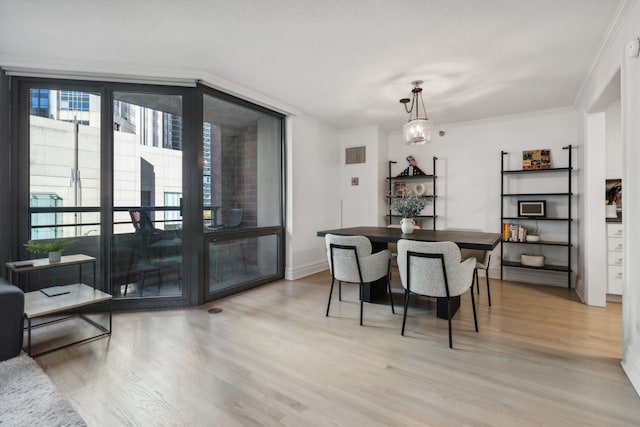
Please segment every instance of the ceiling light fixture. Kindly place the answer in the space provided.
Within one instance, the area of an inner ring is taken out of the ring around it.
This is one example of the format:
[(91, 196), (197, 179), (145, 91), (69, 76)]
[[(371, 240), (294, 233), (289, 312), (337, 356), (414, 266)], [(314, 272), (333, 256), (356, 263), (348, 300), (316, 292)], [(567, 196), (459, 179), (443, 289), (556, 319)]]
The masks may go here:
[[(433, 127), (433, 123), (427, 118), (426, 111), (422, 97), (422, 88), (419, 86), (424, 83), (420, 79), (410, 83), (415, 86), (412, 90), (412, 94), (411, 98), (402, 98), (399, 102), (403, 104), (407, 113), (409, 114), (409, 119), (403, 128), (403, 137), (406, 144), (411, 145), (421, 145), (431, 141)], [(422, 106), (422, 118), (420, 112), (420, 103)], [(411, 103), (410, 108), (406, 105)]]

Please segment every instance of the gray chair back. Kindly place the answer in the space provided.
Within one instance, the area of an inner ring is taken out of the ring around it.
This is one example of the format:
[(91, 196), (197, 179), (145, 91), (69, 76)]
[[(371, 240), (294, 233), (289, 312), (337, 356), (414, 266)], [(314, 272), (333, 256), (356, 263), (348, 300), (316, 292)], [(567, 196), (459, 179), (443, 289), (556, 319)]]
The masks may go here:
[(237, 227), (241, 224), (243, 216), (243, 208), (231, 208), (227, 213), (224, 223), (224, 226), (228, 228), (231, 227)]
[[(372, 254), (372, 246), (370, 240), (363, 236), (343, 236), (327, 234), (325, 240), (328, 261), (332, 275), (336, 280), (353, 283), (368, 283), (378, 279), (384, 276), (388, 273), (388, 263), (391, 257), (390, 250), (385, 250)], [(330, 246), (332, 245), (355, 247), (355, 253), (353, 249), (346, 249)]]
[[(413, 293), (435, 297), (457, 296), (462, 294), (472, 286), (473, 275), (476, 262), (475, 258), (470, 258), (461, 263), (461, 251), (454, 242), (423, 242), (400, 239), (398, 243), (398, 267), (403, 287)], [(443, 256), (430, 258), (410, 255), (412, 253), (441, 255)]]

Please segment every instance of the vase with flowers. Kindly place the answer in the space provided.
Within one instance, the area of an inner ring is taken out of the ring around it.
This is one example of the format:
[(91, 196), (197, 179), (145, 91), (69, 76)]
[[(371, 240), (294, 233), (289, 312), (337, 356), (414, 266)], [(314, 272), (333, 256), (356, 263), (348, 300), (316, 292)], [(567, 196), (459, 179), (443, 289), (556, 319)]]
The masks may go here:
[(424, 197), (419, 197), (411, 192), (407, 194), (404, 194), (400, 197), (394, 197), (391, 202), (391, 206), (402, 218), (400, 225), (401, 225), (401, 229), (404, 234), (409, 234), (413, 232), (415, 225), (414, 217), (418, 215), (423, 210), (428, 200)]

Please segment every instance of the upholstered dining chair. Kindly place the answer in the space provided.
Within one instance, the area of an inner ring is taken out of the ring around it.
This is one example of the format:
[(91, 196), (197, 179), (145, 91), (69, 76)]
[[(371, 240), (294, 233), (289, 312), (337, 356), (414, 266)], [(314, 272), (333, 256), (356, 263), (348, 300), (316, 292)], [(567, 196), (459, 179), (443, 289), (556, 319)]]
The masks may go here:
[[(404, 335), (409, 298), (411, 294), (442, 298), (447, 298), (447, 308), (449, 343), (449, 347), (452, 348), (452, 323), (451, 298), (462, 294), (471, 288), (476, 260), (471, 258), (461, 262), (461, 255), (460, 250), (454, 242), (426, 242), (401, 239), (398, 243), (398, 264), (402, 285), (405, 290), (404, 311), (401, 335)], [(478, 328), (473, 290), (470, 291), (471, 296), (475, 328), (478, 333)]]
[(370, 283), (385, 277), (391, 303), (392, 313), (395, 313), (390, 287), (389, 276), (391, 253), (387, 249), (372, 254), (372, 246), (370, 240), (363, 236), (343, 236), (327, 234), (325, 240), (327, 253), (332, 279), (326, 313), (328, 317), (335, 280), (339, 285), (339, 298), (341, 302), (341, 286), (343, 282), (359, 284), (360, 310), (360, 325), (363, 325), (363, 288), (365, 283)]
[(243, 208), (232, 208), (224, 211), (224, 217), (222, 223), (217, 225), (208, 226), (207, 229), (210, 231), (216, 231), (224, 229), (235, 228), (239, 227), (242, 222), (244, 210)]
[(477, 250), (469, 249), (461, 249), (461, 256), (463, 260), (470, 258), (476, 258), (476, 263), (474, 271), (474, 280), (476, 287), (476, 292), (480, 295), (480, 287), (479, 283), (478, 270), (481, 269), (485, 271), (488, 302), (488, 305), (491, 306), (491, 301), (490, 284), (489, 275), (490, 255), (490, 251)]

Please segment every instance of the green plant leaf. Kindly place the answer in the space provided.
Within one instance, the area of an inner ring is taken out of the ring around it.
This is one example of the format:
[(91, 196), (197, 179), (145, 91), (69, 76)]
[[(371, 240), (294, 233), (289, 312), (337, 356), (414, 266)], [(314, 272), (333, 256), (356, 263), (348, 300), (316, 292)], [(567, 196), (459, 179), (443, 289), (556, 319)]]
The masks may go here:
[(77, 240), (70, 240), (65, 240), (41, 241), (35, 241), (31, 240), (24, 244), (25, 248), (32, 253), (45, 253), (59, 251), (63, 251)]
[(398, 197), (394, 197), (391, 202), (391, 208), (404, 218), (413, 218), (419, 214), (423, 210), (427, 203), (427, 199), (423, 197), (419, 197), (412, 193), (411, 193)]

